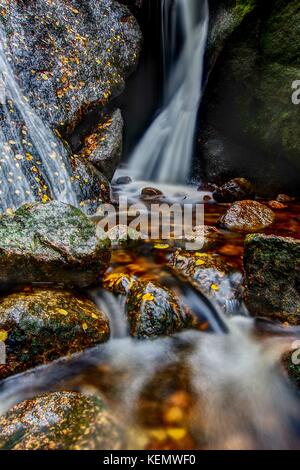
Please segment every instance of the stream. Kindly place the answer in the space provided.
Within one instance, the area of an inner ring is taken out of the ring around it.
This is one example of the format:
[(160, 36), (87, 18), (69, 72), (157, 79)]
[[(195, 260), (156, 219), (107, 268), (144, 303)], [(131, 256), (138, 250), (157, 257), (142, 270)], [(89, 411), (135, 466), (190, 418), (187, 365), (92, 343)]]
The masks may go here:
[[(110, 293), (102, 287), (82, 290), (110, 318), (111, 338), (107, 343), (5, 379), (0, 384), (0, 412), (5, 413), (15, 404), (45, 392), (60, 390), (74, 390), (103, 396), (124, 431), (127, 449), (296, 449), (300, 447), (300, 411), (299, 394), (289, 381), (282, 362), (282, 355), (292, 349), (293, 342), (299, 338), (299, 327), (280, 324), (257, 317), (252, 318), (242, 300), (233, 300), (224, 293), (224, 308), (214, 299), (202, 292), (186, 279), (176, 274), (168, 265), (169, 257), (182, 246), (179, 239), (148, 240), (133, 247), (117, 247), (113, 249), (109, 274), (127, 274), (141, 281), (158, 282), (172, 291), (197, 320), (197, 326), (170, 336), (145, 341), (131, 338), (126, 319), (126, 296)], [(163, 100), (127, 161), (122, 161), (111, 183), (113, 200), (118, 201), (123, 196), (131, 204), (145, 203), (150, 214), (152, 204), (202, 205), (204, 211), (204, 224), (215, 227), (219, 218), (227, 209), (227, 204), (216, 204), (209, 189), (201, 189), (193, 183), (190, 173), (194, 153), (197, 116), (201, 103), (205, 53), (209, 19), (208, 1), (194, 0), (161, 0), (161, 36), (163, 55)], [(46, 127), (23, 98), (5, 57), (5, 39), (0, 28), (0, 59), (1, 77), (6, 91), (0, 98), (10, 114), (8, 103), (12, 99), (26, 126), (41, 162), (41, 175), (53, 198), (79, 206), (68, 180), (70, 176), (64, 148), (51, 130)], [(5, 136), (0, 134), (3, 162), (0, 179), (7, 179), (13, 170), (15, 190), (13, 195), (9, 187), (1, 183), (0, 202), (4, 209), (34, 200), (34, 182), (25, 186), (22, 182), (26, 177), (22, 169), (22, 153), (14, 162), (10, 157), (10, 145), (18, 147), (20, 135), (16, 134), (14, 143), (7, 144)], [(244, 236), (223, 229), (219, 243), (203, 251), (209, 254), (218, 254), (235, 269), (237, 279), (242, 280)], [(270, 233), (300, 239), (300, 204), (293, 202), (280, 212)], [(150, 188), (150, 197), (143, 197), (143, 188)], [(91, 218), (97, 222), (100, 217), (96, 212)], [(228, 278), (228, 292), (232, 282)]]

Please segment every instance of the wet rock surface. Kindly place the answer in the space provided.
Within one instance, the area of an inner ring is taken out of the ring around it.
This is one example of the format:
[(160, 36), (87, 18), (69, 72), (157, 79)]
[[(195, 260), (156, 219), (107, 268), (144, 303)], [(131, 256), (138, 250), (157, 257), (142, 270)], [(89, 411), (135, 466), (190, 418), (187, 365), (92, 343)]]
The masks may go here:
[(111, 0), (102, 0), (81, 2), (76, 0), (68, 1), (55, 0), (51, 1), (41, 0), (22, 2), (1, 0), (2, 23), (8, 35), (8, 47), (13, 59), (12, 64), (24, 92), (33, 108), (37, 110), (42, 119), (55, 128), (75, 125), (84, 109), (96, 103), (106, 104), (110, 98), (121, 91), (124, 86), (124, 79), (129, 70), (136, 64), (140, 48), (141, 35), (135, 19), (123, 5)]
[(300, 241), (292, 238), (255, 234), (247, 236), (245, 243), (244, 266), (246, 277), (246, 290), (245, 295), (246, 303), (252, 315), (269, 317), (293, 324), (300, 324)]
[(237, 271), (230, 265), (223, 260), (221, 256), (202, 252), (194, 253), (190, 252), (178, 251), (171, 256), (169, 263), (170, 267), (177, 273), (185, 278), (190, 282), (203, 294), (214, 300), (224, 310), (230, 312), (231, 306), (241, 302), (243, 289), (242, 288), (242, 277), (241, 273)]
[[(77, 155), (63, 139), (71, 140), (71, 134), (77, 124), (83, 120), (91, 109), (104, 109), (111, 99), (123, 90), (126, 76), (137, 63), (141, 44), (141, 35), (136, 21), (127, 8), (112, 0), (98, 0), (94, 2), (43, 0), (23, 2), (0, 0), (1, 53), (5, 56), (5, 80), (0, 105), (0, 130), (1, 162), (10, 167), (3, 171), (8, 191), (0, 193), (0, 202), (4, 209), (14, 209), (25, 202), (36, 200), (45, 202), (51, 199), (59, 199), (55, 186), (60, 186), (63, 194), (64, 181), (68, 180), (67, 192), (74, 192), (79, 202), (90, 210), (100, 202), (109, 202), (109, 186), (104, 176), (110, 179), (116, 167), (122, 148), (122, 118), (119, 110), (108, 112), (111, 116), (100, 122), (98, 128), (88, 132), (89, 138), (81, 155)], [(66, 175), (62, 175), (59, 163), (61, 156), (66, 169)], [(16, 187), (17, 177), (24, 181), (22, 188)], [(19, 168), (18, 175), (15, 166)]]
[(192, 325), (193, 319), (190, 313), (182, 309), (175, 295), (167, 288), (155, 282), (144, 282), (123, 274), (110, 274), (105, 279), (104, 286), (116, 293), (126, 295), (126, 302), (128, 323), (131, 336), (141, 339), (145, 339), (150, 338), (154, 339), (159, 336), (172, 334), (185, 328)]
[(275, 220), (275, 214), (270, 208), (258, 202), (249, 200), (245, 200), (243, 201), (235, 202), (220, 219), (219, 222), (222, 227), (232, 231), (247, 233), (259, 232), (267, 228), (273, 224)]
[(214, 199), (218, 202), (222, 202), (226, 203), (238, 201), (240, 200), (251, 199), (255, 197), (255, 189), (251, 183), (244, 178), (236, 178), (229, 181), (214, 191), (213, 194)]
[(99, 279), (107, 267), (110, 259), (110, 241), (105, 237), (97, 238), (95, 224), (86, 217), (80, 210), (68, 205), (54, 201), (47, 204), (37, 203), (24, 205), (11, 215), (5, 215), (0, 218), (0, 283), (54, 282), (84, 287), (94, 283)]
[(123, 131), (123, 120), (120, 109), (118, 109), (106, 115), (103, 119), (84, 140), (83, 145), (79, 153), (82, 158), (89, 161), (91, 163), (104, 175), (110, 180), (111, 180), (116, 169), (119, 163), (122, 151)]
[(114, 450), (121, 449), (124, 444), (122, 430), (118, 425), (110, 412), (100, 398), (75, 392), (55, 392), (40, 396), (31, 400), (27, 400), (13, 407), (10, 411), (0, 418), (0, 449), (5, 450), (105, 450), (109, 449)]
[(30, 287), (20, 291), (0, 298), (0, 338), (6, 345), (6, 363), (0, 365), (0, 378), (23, 371), (38, 365), (47, 363), (62, 356), (78, 352), (108, 340), (110, 333), (108, 319), (90, 300), (71, 291), (59, 289)]
[(283, 365), (290, 379), (300, 391), (300, 373), (299, 354), (299, 350), (294, 350), (296, 351), (289, 352), (283, 355)]
[(112, 228), (107, 232), (107, 236), (110, 240), (113, 248), (127, 247), (129, 248), (135, 246), (141, 242), (141, 233), (132, 228), (131, 228), (126, 225), (119, 224)]

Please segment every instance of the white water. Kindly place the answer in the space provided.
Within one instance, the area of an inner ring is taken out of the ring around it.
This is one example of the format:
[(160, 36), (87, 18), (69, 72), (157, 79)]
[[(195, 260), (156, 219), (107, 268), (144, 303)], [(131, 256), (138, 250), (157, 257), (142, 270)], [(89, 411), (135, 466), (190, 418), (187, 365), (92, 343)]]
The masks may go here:
[[(144, 135), (134, 152), (129, 162), (129, 172), (137, 178), (142, 178), (143, 180), (173, 183), (186, 183), (190, 171), (194, 142), (196, 121), (202, 93), (201, 87), (203, 72), (203, 61), (207, 37), (209, 13), (207, 0), (162, 0), (162, 43), (165, 69), (167, 78), (163, 108)], [(183, 46), (176, 60), (177, 38), (182, 36)]]
[[(10, 64), (10, 59), (7, 53), (7, 44), (5, 32), (0, 24), (0, 103), (4, 117), (3, 128), (0, 124), (0, 205), (1, 211), (10, 208), (14, 209), (26, 202), (30, 202), (36, 199), (34, 190), (39, 189), (39, 182), (34, 178), (38, 173), (33, 173), (31, 183), (28, 178), (29, 168), (37, 168), (48, 188), (52, 198), (65, 202), (77, 205), (76, 197), (71, 185), (70, 175), (68, 171), (68, 158), (67, 153), (63, 145), (30, 106), (20, 87)], [(16, 112), (24, 124), (21, 131), (13, 123)], [(26, 162), (26, 153), (32, 147), (32, 162)], [(12, 135), (10, 139), (6, 138), (8, 133)], [(25, 161), (27, 170), (23, 169)], [(36, 161), (33, 156), (37, 156)]]

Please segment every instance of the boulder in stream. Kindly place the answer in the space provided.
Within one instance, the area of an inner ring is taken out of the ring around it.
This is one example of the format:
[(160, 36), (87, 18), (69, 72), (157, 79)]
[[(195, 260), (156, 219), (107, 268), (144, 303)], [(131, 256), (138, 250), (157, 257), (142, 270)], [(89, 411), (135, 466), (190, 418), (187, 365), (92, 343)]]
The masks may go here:
[(124, 446), (124, 441), (122, 429), (117, 423), (112, 414), (100, 398), (92, 395), (86, 395), (76, 392), (63, 391), (45, 394), (30, 400), (24, 401), (16, 405), (0, 418), (0, 449), (5, 450), (117, 450)]
[(192, 283), (192, 285), (204, 295), (215, 301), (222, 309), (229, 313), (237, 307), (240, 303), (242, 298), (242, 274), (223, 260), (222, 256), (201, 252), (187, 252), (178, 250), (170, 256), (169, 265), (174, 272)]
[(193, 321), (192, 314), (181, 306), (178, 300), (171, 290), (163, 286), (156, 282), (136, 280), (134, 277), (126, 275), (122, 273), (113, 273), (107, 275), (104, 281), (104, 287), (117, 294), (126, 295), (126, 312), (131, 336), (141, 339), (145, 339), (149, 338), (154, 339), (159, 336), (172, 334), (192, 325)]
[(272, 225), (275, 220), (275, 215), (273, 211), (265, 205), (256, 201), (244, 200), (233, 203), (232, 205), (220, 219), (219, 222), (221, 226), (231, 231), (246, 233), (253, 233), (262, 231)]
[(252, 315), (269, 317), (293, 324), (300, 324), (300, 241), (292, 238), (272, 235), (253, 234), (246, 237), (245, 245), (244, 260), (245, 278), (246, 288), (245, 297), (247, 305)]
[(216, 201), (222, 203), (228, 203), (247, 199), (251, 199), (255, 197), (255, 189), (251, 183), (251, 182), (244, 178), (235, 178), (225, 183), (225, 184), (218, 188), (213, 192), (213, 196)]
[(26, 204), (10, 215), (5, 215), (0, 218), (0, 282), (5, 283), (24, 284), (32, 282), (52, 282), (85, 287), (97, 282), (107, 267), (110, 259), (110, 242), (104, 233), (102, 237), (96, 237), (96, 225), (77, 208), (55, 201), (46, 204), (38, 203)]
[(105, 314), (99, 310), (92, 301), (69, 290), (29, 287), (22, 290), (0, 298), (0, 338), (6, 345), (6, 363), (0, 365), (0, 378), (23, 371), (38, 365), (47, 363), (62, 356), (78, 352), (108, 340), (110, 333), (109, 323)]

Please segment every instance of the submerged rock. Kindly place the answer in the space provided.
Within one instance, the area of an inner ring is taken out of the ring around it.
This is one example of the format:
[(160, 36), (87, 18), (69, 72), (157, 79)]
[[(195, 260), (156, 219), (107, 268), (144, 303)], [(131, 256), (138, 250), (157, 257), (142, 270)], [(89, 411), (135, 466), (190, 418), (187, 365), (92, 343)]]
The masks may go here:
[(133, 247), (137, 245), (141, 240), (141, 233), (132, 228), (131, 228), (126, 225), (119, 224), (109, 230), (106, 234), (110, 240), (113, 248), (128, 247)]
[(273, 211), (266, 206), (258, 202), (249, 200), (243, 200), (245, 201), (240, 201), (233, 204), (220, 219), (219, 222), (224, 228), (233, 231), (245, 233), (250, 233), (262, 231), (274, 223), (275, 219), (275, 215)]
[(217, 255), (199, 252), (194, 253), (192, 252), (176, 251), (171, 257), (169, 263), (170, 267), (181, 276), (184, 276), (190, 282), (204, 295), (217, 302), (219, 306), (227, 312), (231, 313), (232, 307), (239, 304), (242, 299), (242, 274), (225, 262), (221, 256)]
[(258, 234), (246, 236), (244, 259), (245, 278), (246, 288), (245, 297), (247, 305), (252, 315), (270, 317), (294, 324), (300, 324), (300, 241), (292, 238), (279, 237), (272, 235), (269, 236)]
[(5, 450), (105, 450), (109, 449), (114, 450), (121, 449), (124, 444), (123, 432), (104, 403), (99, 397), (73, 392), (64, 391), (45, 394), (31, 400), (23, 401), (15, 406), (0, 418), (0, 449)]
[(127, 297), (126, 303), (129, 326), (131, 336), (135, 337), (139, 339), (154, 338), (164, 335), (169, 335), (181, 330), (186, 327), (191, 326), (193, 319), (191, 314), (180, 306), (178, 300), (172, 292), (167, 288), (155, 282), (147, 281), (140, 281), (130, 276), (122, 274), (111, 274), (107, 276), (104, 282), (104, 286), (115, 293), (126, 295)]
[(200, 225), (193, 228), (193, 234), (189, 236), (187, 235), (182, 237), (182, 243), (179, 243), (179, 240), (175, 239), (174, 243), (170, 243), (178, 247), (180, 246), (184, 248), (188, 244), (189, 249), (190, 251), (208, 250), (213, 248), (223, 241), (223, 237), (221, 232), (217, 228), (213, 226), (204, 225)]
[(213, 194), (214, 199), (218, 202), (222, 202), (226, 203), (238, 201), (240, 200), (251, 199), (255, 197), (255, 189), (249, 181), (244, 178), (236, 178), (229, 181), (214, 191)]
[(96, 282), (107, 268), (110, 258), (110, 240), (104, 235), (100, 239), (96, 235), (96, 225), (85, 216), (80, 210), (68, 205), (54, 201), (47, 204), (37, 203), (27, 204), (21, 207), (11, 215), (5, 215), (0, 218), (0, 282), (7, 283), (51, 282), (62, 283), (66, 285), (88, 286)]
[(2, 378), (38, 365), (47, 363), (62, 356), (78, 352), (108, 340), (110, 333), (108, 318), (96, 306), (92, 301), (71, 291), (59, 289), (41, 288), (29, 288), (0, 298), (0, 337), (6, 347), (6, 364), (0, 364), (0, 377)]

